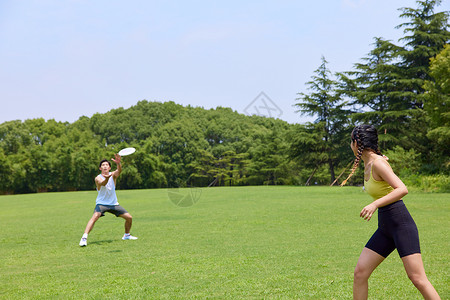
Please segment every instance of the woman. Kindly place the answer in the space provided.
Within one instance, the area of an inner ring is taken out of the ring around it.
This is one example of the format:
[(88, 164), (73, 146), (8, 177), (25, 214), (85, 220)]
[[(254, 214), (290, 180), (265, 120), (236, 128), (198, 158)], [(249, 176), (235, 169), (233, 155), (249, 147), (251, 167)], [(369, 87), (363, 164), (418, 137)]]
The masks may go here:
[(396, 248), (402, 260), (409, 278), (425, 299), (440, 299), (438, 294), (426, 276), (421, 256), (418, 233), (415, 223), (401, 199), (408, 193), (406, 186), (394, 173), (387, 161), (382, 155), (378, 147), (378, 135), (376, 129), (370, 125), (361, 125), (354, 128), (351, 137), (351, 147), (356, 157), (352, 171), (348, 177), (342, 184), (343, 186), (354, 173), (362, 159), (364, 163), (364, 186), (367, 193), (373, 197), (374, 201), (362, 209), (359, 216), (369, 221), (376, 210), (379, 209), (378, 218), (378, 228), (366, 245), (359, 258), (354, 272), (353, 299), (368, 299), (368, 280), (371, 274), (378, 265)]

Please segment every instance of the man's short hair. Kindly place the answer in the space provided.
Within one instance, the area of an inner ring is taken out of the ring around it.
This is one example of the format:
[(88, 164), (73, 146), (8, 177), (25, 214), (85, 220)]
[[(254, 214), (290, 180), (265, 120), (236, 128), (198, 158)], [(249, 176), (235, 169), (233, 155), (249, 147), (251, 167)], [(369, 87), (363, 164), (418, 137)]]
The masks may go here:
[(107, 162), (111, 168), (111, 163), (108, 161), (110, 160), (104, 159), (102, 160), (101, 161), (99, 165), (99, 169), (105, 161), (106, 162)]

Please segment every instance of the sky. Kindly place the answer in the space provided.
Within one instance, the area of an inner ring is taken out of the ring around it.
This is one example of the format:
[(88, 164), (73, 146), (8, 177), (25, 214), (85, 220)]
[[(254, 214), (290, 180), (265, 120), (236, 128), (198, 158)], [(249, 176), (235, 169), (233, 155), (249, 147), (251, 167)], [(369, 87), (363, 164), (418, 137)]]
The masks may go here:
[[(204, 108), (229, 107), (242, 114), (257, 114), (281, 119), (291, 123), (303, 123), (312, 119), (296, 113), (295, 102), (299, 92), (309, 93), (306, 84), (320, 65), (322, 55), (329, 62), (328, 67), (332, 73), (348, 71), (372, 50), (375, 36), (397, 42), (404, 32), (394, 28), (405, 21), (399, 18), (401, 7), (417, 7), (415, 0), (347, 0), (297, 1), (291, 0), (265, 1), (243, 0), (215, 1), (211, 0), (167, 1), (138, 0), (128, 1), (106, 0), (0, 0), (0, 122), (41, 118), (72, 123), (81, 117), (109, 111), (120, 107), (128, 108), (142, 100), (162, 102), (173, 101), (178, 104)], [(450, 1), (444, 2), (437, 11), (450, 10)]]

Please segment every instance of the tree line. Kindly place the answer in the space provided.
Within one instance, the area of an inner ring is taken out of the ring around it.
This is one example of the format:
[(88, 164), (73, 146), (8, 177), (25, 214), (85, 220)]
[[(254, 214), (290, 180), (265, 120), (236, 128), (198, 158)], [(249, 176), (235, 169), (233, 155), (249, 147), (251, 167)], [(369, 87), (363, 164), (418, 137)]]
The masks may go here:
[[(93, 179), (98, 173), (98, 162), (104, 158), (110, 158), (123, 147), (137, 147), (137, 153), (123, 158), (123, 174), (119, 179), (117, 187), (127, 189), (221, 185), (283, 185), (328, 184), (339, 181), (339, 176), (348, 168), (354, 156), (349, 149), (350, 133), (355, 124), (368, 123), (378, 127), (381, 150), (390, 157), (392, 166), (405, 176), (417, 174), (444, 174), (448, 178), (450, 167), (449, 155), (450, 143), (449, 109), (450, 85), (450, 53), (448, 23), (449, 12), (434, 12), (441, 1), (417, 1), (417, 8), (402, 8), (400, 17), (408, 20), (397, 27), (405, 31), (399, 45), (379, 37), (374, 39), (373, 50), (349, 71), (332, 73), (325, 58), (307, 84), (308, 90), (299, 94), (296, 104), (299, 114), (313, 116), (315, 121), (304, 124), (291, 124), (278, 119), (243, 115), (223, 106), (208, 110), (198, 107), (184, 107), (173, 102), (151, 102), (144, 100), (127, 109), (120, 108), (90, 117), (83, 116), (73, 123), (36, 119), (10, 121), (0, 124), (0, 193), (24, 193), (46, 191), (89, 190), (95, 188)], [(350, 183), (362, 182), (361, 171), (352, 178)]]
[[(404, 35), (399, 39), (400, 45), (379, 37), (375, 37), (372, 50), (350, 71), (332, 73), (329, 69), (325, 57), (308, 84), (308, 93), (299, 93), (297, 106), (299, 113), (316, 117), (315, 122), (306, 125), (309, 133), (296, 136), (293, 148), (297, 155), (301, 155), (305, 148), (311, 157), (310, 162), (314, 165), (327, 165), (332, 181), (335, 181), (335, 169), (339, 169), (342, 163), (342, 149), (348, 143), (349, 129), (360, 123), (373, 124), (378, 128), (381, 149), (393, 153), (402, 153), (401, 157), (410, 162), (402, 172), (430, 174), (442, 173), (449, 174), (450, 125), (449, 101), (450, 93), (450, 49), (448, 43), (450, 39), (448, 11), (434, 12), (441, 1), (416, 1), (418, 8), (400, 8), (400, 18), (408, 20), (396, 27), (403, 30)], [(311, 137), (314, 132), (317, 136)]]
[(82, 117), (73, 124), (41, 119), (31, 119), (24, 121), (11, 121), (0, 124), (0, 190), (4, 193), (20, 193), (42, 191), (88, 190), (94, 187), (93, 179), (98, 173), (98, 164), (101, 159), (110, 158), (121, 149), (127, 147), (134, 147), (138, 150), (132, 155), (123, 158), (123, 172), (118, 183), (119, 188), (148, 188), (219, 185), (298, 184), (302, 183), (288, 157), (287, 148), (289, 147), (287, 135), (301, 125), (291, 125), (284, 121), (256, 116), (246, 116), (223, 107), (207, 110), (197, 107), (184, 107), (173, 102), (150, 102), (143, 100), (128, 109), (118, 108), (103, 114), (95, 114), (91, 118)]

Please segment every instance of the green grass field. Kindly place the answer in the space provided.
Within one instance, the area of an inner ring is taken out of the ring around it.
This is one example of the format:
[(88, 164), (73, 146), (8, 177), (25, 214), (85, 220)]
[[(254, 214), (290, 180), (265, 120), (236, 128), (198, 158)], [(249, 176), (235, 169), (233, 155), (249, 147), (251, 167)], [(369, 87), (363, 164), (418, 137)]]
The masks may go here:
[[(150, 190), (118, 191), (119, 202), (134, 216), (132, 234), (140, 238), (136, 241), (121, 241), (124, 220), (108, 214), (97, 222), (89, 237), (87, 247), (81, 248), (78, 243), (95, 205), (96, 192), (49, 193), (7, 196), (0, 196), (2, 233), (0, 239), (0, 299), (43, 298), (126, 299), (352, 299), (353, 270), (361, 250), (377, 226), (376, 217), (368, 223), (359, 218), (359, 212), (371, 199), (358, 187), (263, 187), (204, 188), (196, 204), (190, 207), (178, 207), (171, 202), (166, 189)], [(450, 298), (449, 279), (449, 224), (450, 194), (412, 193), (405, 197), (405, 202), (419, 228), (423, 258), (428, 276), (444, 300)], [(369, 299), (421, 299), (421, 295), (414, 287), (407, 277), (398, 255), (395, 251), (371, 276)]]

